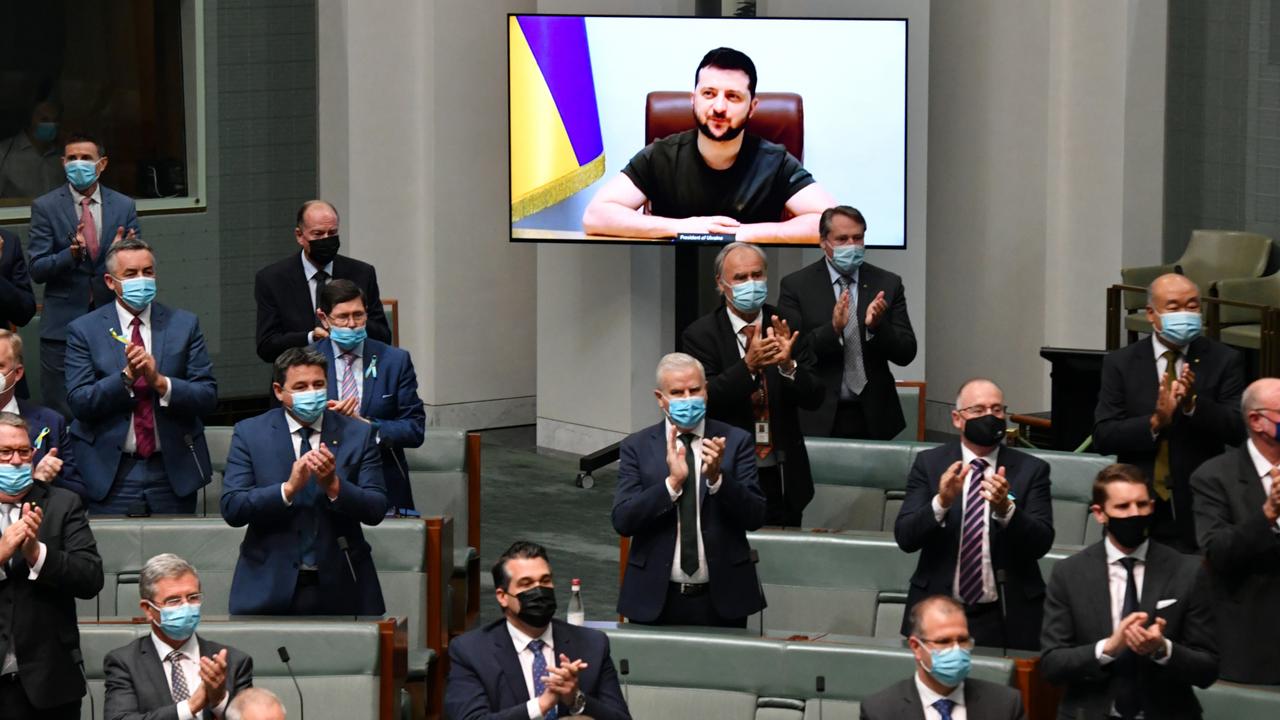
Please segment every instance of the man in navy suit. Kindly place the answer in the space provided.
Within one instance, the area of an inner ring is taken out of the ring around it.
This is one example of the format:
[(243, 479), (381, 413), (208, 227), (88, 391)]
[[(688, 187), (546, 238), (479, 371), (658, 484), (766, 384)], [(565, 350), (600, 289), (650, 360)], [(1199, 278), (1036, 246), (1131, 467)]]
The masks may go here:
[(329, 336), (313, 345), (329, 362), (327, 382), (330, 409), (370, 424), (374, 431), (374, 439), (379, 448), (390, 511), (414, 508), (403, 447), (420, 447), (424, 440), (425, 412), (411, 358), (406, 351), (367, 337), (368, 316), (363, 291), (352, 281), (341, 279), (332, 281), (321, 290), (318, 317)]
[(99, 181), (109, 162), (104, 147), (88, 135), (74, 134), (65, 143), (62, 162), (69, 182), (32, 201), (29, 241), (32, 279), (45, 285), (40, 332), (43, 400), (47, 405), (69, 417), (64, 380), (64, 364), (67, 329), (71, 322), (95, 308), (113, 303), (114, 295), (104, 283), (107, 251), (113, 241), (140, 232), (134, 200), (102, 185)]
[(232, 614), (337, 614), (382, 615), (385, 607), (370, 549), (361, 532), (361, 524), (376, 525), (382, 521), (388, 504), (372, 425), (326, 409), (326, 358), (313, 348), (289, 348), (274, 363), (274, 393), (282, 406), (236, 424), (227, 460), (220, 509), (225, 520), (233, 527), (247, 526), (232, 584), (229, 609)]
[(195, 511), (196, 491), (210, 481), (210, 464), (202, 417), (214, 411), (217, 401), (217, 389), (200, 324), (193, 313), (152, 302), (156, 292), (156, 263), (151, 247), (139, 238), (126, 238), (113, 244), (106, 254), (106, 284), (117, 300), (75, 320), (67, 330), (66, 378), (68, 403), (74, 415), (70, 431), (91, 514), (189, 514)]
[(508, 548), (492, 568), (496, 599), (503, 610), (504, 618), (464, 634), (450, 643), (450, 670), (445, 698), (446, 716), (456, 720), (522, 720), (580, 715), (601, 720), (630, 720), (630, 714), (620, 690), (606, 635), (598, 630), (574, 626), (553, 618), (556, 608), (554, 582), (545, 547), (519, 540)]
[(10, 324), (20, 327), (25, 326), (35, 314), (36, 303), (25, 258), (17, 235), (7, 230), (0, 229), (0, 328), (7, 328)]
[(747, 617), (764, 607), (746, 533), (762, 526), (766, 513), (766, 499), (758, 484), (754, 441), (745, 431), (724, 423), (705, 419), (707, 391), (704, 369), (699, 361), (681, 352), (664, 356), (658, 365), (656, 398), (667, 419), (628, 437), (621, 444), (619, 473), (612, 512), (613, 527), (620, 534), (632, 539), (617, 611), (634, 622), (649, 624), (745, 627)]
[[(917, 568), (910, 581), (902, 634), (910, 635), (909, 615), (913, 605), (929, 595), (947, 594), (964, 604), (970, 631), (979, 646), (1038, 650), (1045, 586), (1037, 562), (1051, 547), (1054, 537), (1048, 464), (1014, 448), (1003, 447), (1006, 407), (1001, 389), (988, 379), (974, 379), (964, 383), (957, 395), (952, 421), (962, 438), (918, 454), (908, 477), (904, 500), (894, 526), (895, 539), (903, 552), (920, 552)], [(1008, 611), (1002, 622), (1002, 596)]]
[(16, 397), (17, 384), (24, 376), (23, 342), (20, 336), (6, 329), (0, 329), (0, 411), (15, 413), (26, 421), (35, 455), (32, 461), (38, 479), (51, 478), (55, 484), (84, 496), (84, 487), (76, 468), (73, 451), (70, 445), (66, 422), (62, 415), (38, 404)]

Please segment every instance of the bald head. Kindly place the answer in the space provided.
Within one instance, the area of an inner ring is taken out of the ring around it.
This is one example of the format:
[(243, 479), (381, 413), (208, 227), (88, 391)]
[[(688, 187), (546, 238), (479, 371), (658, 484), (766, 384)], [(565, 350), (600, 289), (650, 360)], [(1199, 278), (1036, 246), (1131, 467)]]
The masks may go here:
[(1148, 287), (1148, 306), (1157, 312), (1163, 312), (1190, 309), (1184, 306), (1192, 299), (1196, 300), (1194, 308), (1198, 309), (1198, 300), (1200, 293), (1197, 284), (1184, 275), (1173, 273), (1169, 273), (1157, 277)]
[(226, 716), (227, 720), (284, 720), (286, 716), (285, 709), (275, 694), (266, 689), (250, 687), (243, 690), (237, 694), (227, 709)]
[(1242, 395), (1242, 413), (1251, 438), (1260, 449), (1264, 446), (1275, 446), (1280, 451), (1280, 441), (1276, 437), (1280, 415), (1280, 378), (1262, 378), (1250, 384)]
[(984, 378), (974, 378), (965, 382), (960, 388), (956, 397), (955, 409), (960, 410), (978, 404), (986, 405), (1003, 404), (1003, 394), (1001, 389), (991, 380)]

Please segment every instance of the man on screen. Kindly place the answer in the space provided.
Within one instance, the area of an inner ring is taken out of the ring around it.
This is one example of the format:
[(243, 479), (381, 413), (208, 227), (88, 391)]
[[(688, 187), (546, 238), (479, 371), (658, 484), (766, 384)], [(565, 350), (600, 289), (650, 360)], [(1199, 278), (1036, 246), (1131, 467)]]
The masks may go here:
[[(740, 51), (721, 47), (706, 53), (697, 69), (691, 103), (697, 129), (685, 131), (654, 141), (636, 154), (618, 176), (601, 187), (583, 214), (583, 228), (588, 233), (629, 237), (662, 238), (684, 233), (715, 233), (735, 236), (738, 241), (796, 244), (817, 243), (820, 212), (836, 202), (783, 146), (743, 131), (757, 106), (755, 63)], [(648, 202), (651, 214), (636, 212)]]

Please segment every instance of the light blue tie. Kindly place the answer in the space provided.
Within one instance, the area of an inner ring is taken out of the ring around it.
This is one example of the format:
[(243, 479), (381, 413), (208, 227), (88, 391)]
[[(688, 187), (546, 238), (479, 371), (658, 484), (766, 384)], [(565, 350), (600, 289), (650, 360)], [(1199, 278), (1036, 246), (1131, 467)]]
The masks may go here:
[(932, 705), (939, 713), (941, 717), (941, 720), (952, 720), (952, 710), (955, 706), (955, 702), (947, 698), (941, 698)]
[[(533, 661), (532, 670), (535, 698), (542, 695), (546, 689), (542, 679), (547, 673), (547, 664), (542, 651), (545, 646), (544, 642), (538, 639), (534, 639), (527, 645), (533, 654)], [(543, 716), (547, 720), (556, 720), (558, 716), (558, 707), (554, 706)]]

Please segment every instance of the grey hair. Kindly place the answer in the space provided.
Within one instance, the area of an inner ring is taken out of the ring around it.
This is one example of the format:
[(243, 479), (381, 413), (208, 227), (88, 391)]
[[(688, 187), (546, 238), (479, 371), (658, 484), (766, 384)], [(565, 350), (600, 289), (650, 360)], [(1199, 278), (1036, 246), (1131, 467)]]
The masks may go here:
[(126, 237), (117, 242), (113, 243), (108, 250), (106, 256), (105, 263), (108, 273), (114, 275), (115, 271), (115, 258), (119, 252), (132, 251), (146, 251), (152, 254), (153, 264), (155, 260), (155, 254), (151, 246), (140, 238), (136, 237), (131, 238)]
[(14, 357), (15, 365), (20, 366), (24, 365), (23, 356), (23, 341), (20, 335), (4, 328), (0, 328), (0, 342), (6, 341), (10, 344)]
[(148, 600), (154, 600), (155, 586), (160, 580), (182, 577), (189, 574), (194, 575), (198, 579), (198, 574), (193, 566), (178, 555), (170, 553), (163, 553), (150, 558), (142, 568), (139, 580), (139, 591), (141, 598)]
[(951, 615), (957, 613), (964, 615), (964, 606), (949, 595), (938, 594), (924, 598), (914, 605), (909, 614), (909, 620), (911, 635), (919, 638), (921, 635), (924, 615), (929, 610), (936, 607), (943, 615)]
[(29, 427), (25, 419), (15, 413), (5, 412), (0, 412), (0, 426), (8, 426), (21, 429), (25, 433), (29, 433)]
[(663, 356), (659, 361), (656, 372), (656, 381), (658, 389), (662, 389), (664, 375), (671, 372), (695, 368), (705, 381), (705, 371), (701, 362), (692, 356), (681, 352), (674, 352)]
[(226, 720), (243, 720), (244, 711), (251, 707), (269, 707), (273, 706), (279, 708), (282, 717), (287, 714), (283, 705), (277, 696), (271, 691), (261, 687), (250, 687), (238, 692), (227, 708), (225, 716)]
[(994, 386), (1003, 393), (999, 385), (990, 379), (983, 377), (973, 377), (963, 383), (957, 391), (955, 401), (955, 410), (961, 410), (961, 398), (965, 390), (971, 385), (982, 382), (988, 383)]
[[(714, 272), (717, 279), (721, 279), (723, 265), (728, 256), (735, 250), (740, 249), (748, 249), (755, 253), (764, 264), (767, 271), (768, 264), (768, 260), (764, 250), (753, 244), (735, 241), (724, 246), (717, 255), (714, 262)], [(717, 292), (721, 291), (717, 282)]]

